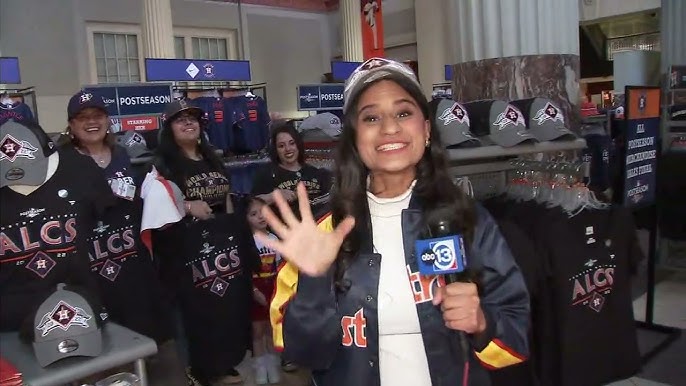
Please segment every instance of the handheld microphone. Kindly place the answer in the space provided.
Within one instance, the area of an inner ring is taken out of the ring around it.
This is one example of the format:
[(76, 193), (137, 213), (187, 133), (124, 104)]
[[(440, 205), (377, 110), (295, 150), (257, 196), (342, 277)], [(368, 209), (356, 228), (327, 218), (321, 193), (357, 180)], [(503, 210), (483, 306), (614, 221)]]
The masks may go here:
[[(467, 269), (466, 253), (462, 236), (451, 230), (450, 221), (446, 219), (439, 219), (428, 227), (429, 239), (418, 239), (415, 243), (415, 255), (417, 259), (420, 275), (443, 275), (446, 284), (461, 282), (471, 282), (469, 273)], [(453, 331), (457, 334), (451, 334), (451, 338), (457, 340), (456, 344), (461, 348), (464, 364), (463, 386), (468, 384), (469, 362), (469, 345), (465, 331)]]

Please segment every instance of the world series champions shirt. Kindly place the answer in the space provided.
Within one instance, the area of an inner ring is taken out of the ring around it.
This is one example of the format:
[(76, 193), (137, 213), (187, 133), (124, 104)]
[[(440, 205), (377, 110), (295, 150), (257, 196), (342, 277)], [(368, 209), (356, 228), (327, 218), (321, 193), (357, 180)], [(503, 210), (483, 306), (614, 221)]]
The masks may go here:
[[(133, 194), (129, 197), (117, 196), (114, 204), (99, 218), (88, 239), (91, 272), (98, 281), (104, 303), (112, 320), (139, 333), (150, 337), (162, 343), (171, 336), (171, 325), (167, 318), (170, 313), (170, 307), (163, 292), (162, 284), (152, 258), (140, 239), (140, 227), (143, 202), (137, 189), (139, 178), (132, 171), (129, 157), (123, 148), (115, 146), (110, 164), (104, 169), (105, 177), (112, 190)], [(129, 189), (117, 189), (123, 186)]]
[[(298, 183), (302, 182), (305, 186), (311, 206), (314, 217), (318, 219), (330, 211), (328, 200), (323, 200), (319, 204), (317, 199), (325, 198), (329, 194), (332, 183), (332, 177), (330, 172), (325, 169), (306, 164), (298, 171), (293, 171), (287, 170), (277, 165), (269, 164), (256, 172), (253, 183), (252, 193), (257, 195), (270, 193), (276, 189), (281, 189), (295, 191)], [(290, 203), (291, 207), (297, 217), (299, 214), (297, 200)], [(272, 205), (273, 210), (278, 213), (276, 206)]]
[(182, 164), (183, 171), (181, 174), (184, 176), (182, 181), (173, 181), (181, 188), (186, 200), (201, 200), (206, 202), (212, 209), (214, 213), (222, 213), (226, 211), (226, 198), (230, 191), (230, 185), (229, 180), (223, 171), (213, 169), (211, 165), (205, 160), (192, 160), (185, 157)]
[[(62, 282), (86, 286), (95, 290), (97, 285), (88, 272), (88, 249), (87, 238), (93, 228), (95, 219), (113, 203), (113, 197), (101, 170), (90, 160), (70, 149), (60, 149), (59, 162), (55, 173), (43, 184), (26, 196), (7, 187), (0, 188), (0, 200), (2, 207), (0, 214), (0, 299), (0, 330), (17, 330), (25, 318)], [(78, 178), (73, 174), (78, 170)]]

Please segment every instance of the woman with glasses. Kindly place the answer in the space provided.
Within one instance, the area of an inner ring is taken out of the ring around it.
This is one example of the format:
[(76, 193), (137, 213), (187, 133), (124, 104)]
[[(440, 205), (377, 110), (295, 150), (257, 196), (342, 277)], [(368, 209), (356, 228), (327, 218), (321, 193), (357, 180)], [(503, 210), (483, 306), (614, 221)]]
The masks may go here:
[[(313, 370), (313, 383), (322, 386), (367, 385), (396, 386), (462, 385), (481, 386), (490, 384), (487, 369), (502, 368), (526, 360), (529, 305), (525, 283), (504, 240), (490, 215), (452, 183), (438, 129), (431, 122), (427, 100), (411, 68), (387, 59), (370, 59), (357, 68), (346, 82), (344, 90), (344, 124), (338, 145), (331, 201), (332, 215), (316, 221), (308, 204), (304, 185), (298, 185), (299, 217), (294, 214), (278, 190), (273, 196), (282, 216), (278, 217), (268, 208), (263, 209), (267, 222), (280, 241), (258, 235), (261, 242), (279, 252), (288, 262), (279, 271), (270, 313), (276, 346), (297, 363)], [(460, 282), (447, 282), (441, 272), (462, 271)], [(459, 270), (465, 256), (468, 270)]]
[(161, 176), (177, 185), (183, 194), (186, 215), (180, 222), (153, 234), (153, 247), (161, 262), (164, 279), (176, 300), (183, 327), (183, 336), (186, 340), (189, 367), (187, 373), (189, 384), (217, 386), (242, 382), (242, 377), (235, 368), (242, 360), (251, 343), (252, 273), (260, 259), (245, 216), (234, 212), (230, 191), (229, 177), (226, 173), (222, 161), (211, 146), (204, 132), (207, 123), (204, 111), (181, 100), (172, 102), (165, 109), (159, 143), (153, 164)]

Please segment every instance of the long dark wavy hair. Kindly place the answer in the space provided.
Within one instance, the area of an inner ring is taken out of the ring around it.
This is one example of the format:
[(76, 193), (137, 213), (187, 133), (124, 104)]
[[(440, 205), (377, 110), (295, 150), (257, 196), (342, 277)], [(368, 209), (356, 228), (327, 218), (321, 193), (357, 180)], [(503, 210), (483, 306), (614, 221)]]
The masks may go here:
[(345, 270), (361, 251), (363, 241), (371, 238), (370, 220), (366, 194), (367, 178), (369, 171), (362, 161), (356, 146), (356, 132), (357, 113), (356, 108), (361, 94), (373, 84), (382, 80), (392, 80), (407, 91), (420, 107), (425, 118), (431, 121), (430, 144), (416, 166), (416, 184), (413, 191), (413, 200), (418, 200), (422, 208), (425, 225), (433, 224), (438, 219), (450, 219), (452, 228), (460, 232), (469, 246), (471, 242), (476, 218), (472, 199), (454, 184), (448, 171), (448, 163), (438, 130), (430, 116), (428, 102), (422, 91), (407, 79), (401, 76), (390, 75), (375, 82), (371, 82), (350, 101), (350, 108), (344, 117), (344, 128), (338, 142), (335, 161), (335, 178), (331, 201), (333, 220), (335, 226), (350, 214), (356, 221), (355, 226), (344, 242), (336, 261), (335, 276), (337, 289), (344, 291), (348, 286), (341, 281)]
[[(165, 178), (177, 184), (183, 192), (186, 188), (185, 184), (186, 176), (183, 171), (182, 163), (185, 157), (181, 149), (174, 139), (173, 131), (171, 127), (171, 120), (174, 118), (170, 118), (168, 124), (165, 124), (160, 133), (159, 143), (155, 151), (155, 155), (153, 160), (153, 164), (160, 174)], [(214, 148), (209, 142), (205, 134), (206, 123), (202, 119), (199, 120), (200, 128), (200, 133), (198, 145), (198, 149), (205, 162), (209, 163), (212, 169), (223, 174), (226, 174), (223, 164), (219, 156), (214, 152)]]
[(272, 124), (269, 148), (269, 156), (272, 162), (276, 165), (282, 164), (278, 156), (276, 140), (279, 133), (288, 133), (294, 140), (298, 150), (298, 161), (301, 167), (305, 165), (305, 153), (304, 142), (300, 134), (296, 129), (294, 120), (281, 120)]

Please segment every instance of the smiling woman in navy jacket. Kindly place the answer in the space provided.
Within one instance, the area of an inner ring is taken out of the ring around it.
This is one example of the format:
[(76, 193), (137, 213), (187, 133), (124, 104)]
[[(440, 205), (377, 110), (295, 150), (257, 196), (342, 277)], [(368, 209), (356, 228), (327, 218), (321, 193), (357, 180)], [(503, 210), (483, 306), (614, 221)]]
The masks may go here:
[[(277, 275), (277, 286), (270, 311), (276, 347), (282, 348), (286, 357), (313, 370), (313, 381), (317, 386), (370, 385), (392, 386), (403, 385), (490, 385), (487, 369), (497, 369), (525, 361), (528, 349), (526, 336), (529, 316), (529, 299), (521, 273), (495, 223), (488, 213), (452, 184), (437, 129), (430, 122), (427, 101), (412, 70), (402, 64), (384, 59), (370, 59), (354, 71), (345, 86), (344, 125), (337, 154), (332, 201), (332, 214), (316, 222), (307, 203), (304, 186), (298, 186), (300, 222), (279, 193), (274, 194), (283, 222), (266, 208), (265, 217), (280, 240), (262, 238), (263, 242), (281, 253), (289, 261)], [(447, 216), (452, 231), (464, 239), (470, 271), (478, 274), (472, 282), (446, 284), (441, 277), (420, 274), (415, 256), (415, 240), (429, 238), (426, 228)], [(460, 344), (456, 331), (461, 331), (466, 344)]]

